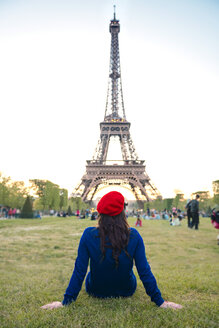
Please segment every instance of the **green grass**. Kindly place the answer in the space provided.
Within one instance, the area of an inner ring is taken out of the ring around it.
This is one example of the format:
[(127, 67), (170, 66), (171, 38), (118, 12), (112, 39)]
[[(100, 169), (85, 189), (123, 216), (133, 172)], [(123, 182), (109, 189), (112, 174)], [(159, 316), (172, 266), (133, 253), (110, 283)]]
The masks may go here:
[[(218, 259), (219, 247), (216, 240), (217, 230), (213, 228), (208, 218), (201, 218), (200, 231), (188, 230), (185, 219), (180, 227), (171, 227), (167, 221), (143, 221), (143, 228), (138, 228), (145, 242), (147, 256), (164, 299), (184, 305), (183, 310), (159, 309), (148, 297), (139, 278), (137, 290), (133, 297), (125, 299), (116, 299), (100, 300), (89, 297), (86, 293), (83, 286), (76, 302), (70, 306), (50, 311), (39, 309), (42, 305), (57, 300), (61, 301), (65, 290), (71, 277), (80, 237), (85, 227), (94, 225), (93, 221), (73, 218), (45, 218), (36, 220), (21, 219), (0, 221), (0, 295), (0, 327), (9, 327), (14, 328), (25, 327), (72, 327), (76, 328), (83, 327), (108, 328), (125, 327), (151, 328), (162, 327), (196, 327), (217, 328), (219, 323), (218, 306), (219, 278), (219, 263)], [(135, 220), (132, 218), (128, 218), (130, 226), (134, 226)]]

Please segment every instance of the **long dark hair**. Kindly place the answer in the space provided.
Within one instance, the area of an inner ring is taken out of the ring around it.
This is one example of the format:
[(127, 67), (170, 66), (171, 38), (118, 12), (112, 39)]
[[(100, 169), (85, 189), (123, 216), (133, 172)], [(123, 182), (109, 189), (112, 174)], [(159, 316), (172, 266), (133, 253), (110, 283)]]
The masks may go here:
[(105, 256), (106, 248), (112, 248), (112, 256), (115, 262), (117, 268), (119, 264), (119, 256), (122, 249), (129, 258), (130, 256), (127, 251), (127, 247), (129, 240), (129, 236), (130, 232), (129, 225), (126, 218), (124, 210), (121, 213), (115, 216), (111, 216), (104, 214), (99, 214), (98, 219), (98, 224), (100, 240), (101, 251), (103, 255), (103, 259)]

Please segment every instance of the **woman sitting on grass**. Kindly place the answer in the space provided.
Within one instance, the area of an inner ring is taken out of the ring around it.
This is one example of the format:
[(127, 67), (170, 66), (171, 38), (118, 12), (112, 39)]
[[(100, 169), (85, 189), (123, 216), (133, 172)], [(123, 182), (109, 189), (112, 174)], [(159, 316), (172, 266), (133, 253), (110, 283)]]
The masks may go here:
[(81, 289), (87, 271), (89, 259), (90, 261), (90, 271), (87, 276), (85, 284), (87, 293), (91, 296), (100, 298), (119, 297), (129, 297), (133, 295), (137, 286), (136, 278), (133, 272), (133, 261), (134, 259), (138, 273), (147, 293), (155, 304), (163, 309), (168, 307), (176, 309), (182, 308), (181, 305), (170, 302), (164, 301), (157, 286), (156, 280), (152, 273), (146, 258), (145, 250), (143, 240), (137, 230), (128, 226), (124, 210), (124, 198), (122, 194), (116, 191), (112, 191), (103, 196), (97, 205), (97, 209), (99, 216), (98, 227), (92, 227), (86, 228), (81, 238), (74, 270), (62, 302), (54, 302), (43, 306), (42, 309), (52, 309), (68, 305), (75, 301)]

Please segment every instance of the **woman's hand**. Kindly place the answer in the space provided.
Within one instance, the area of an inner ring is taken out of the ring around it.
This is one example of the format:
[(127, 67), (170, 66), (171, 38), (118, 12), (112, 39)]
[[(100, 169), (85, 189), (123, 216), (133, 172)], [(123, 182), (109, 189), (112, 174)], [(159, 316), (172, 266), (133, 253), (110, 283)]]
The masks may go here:
[(63, 307), (62, 303), (58, 301), (57, 301), (50, 303), (40, 307), (43, 309), (55, 309), (56, 308)]
[(183, 307), (182, 305), (171, 302), (165, 301), (164, 302), (161, 306), (160, 304), (160, 308), (167, 308), (178, 309), (182, 309)]

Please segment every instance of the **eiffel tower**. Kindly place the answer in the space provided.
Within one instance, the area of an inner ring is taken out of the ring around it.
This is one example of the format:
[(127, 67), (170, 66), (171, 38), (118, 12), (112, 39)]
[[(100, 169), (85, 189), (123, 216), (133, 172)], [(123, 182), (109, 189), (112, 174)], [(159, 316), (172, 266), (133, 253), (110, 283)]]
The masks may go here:
[[(153, 185), (145, 170), (144, 160), (139, 160), (130, 133), (130, 123), (126, 119), (123, 97), (121, 77), (119, 46), (119, 42), (118, 35), (120, 31), (120, 24), (116, 17), (115, 6), (114, 9), (114, 18), (110, 21), (109, 30), (111, 34), (110, 64), (108, 86), (106, 106), (105, 110), (104, 121), (100, 123), (100, 138), (92, 160), (87, 160), (86, 171), (77, 187), (73, 190), (72, 196), (81, 196), (83, 201), (92, 201), (95, 194), (103, 188), (117, 185), (125, 187), (132, 191), (137, 201), (148, 201), (161, 195)], [(121, 147), (122, 160), (107, 160), (107, 156), (110, 142), (117, 136)]]

